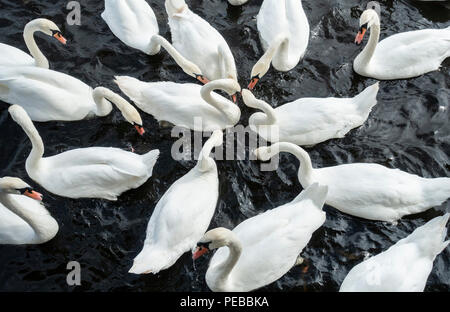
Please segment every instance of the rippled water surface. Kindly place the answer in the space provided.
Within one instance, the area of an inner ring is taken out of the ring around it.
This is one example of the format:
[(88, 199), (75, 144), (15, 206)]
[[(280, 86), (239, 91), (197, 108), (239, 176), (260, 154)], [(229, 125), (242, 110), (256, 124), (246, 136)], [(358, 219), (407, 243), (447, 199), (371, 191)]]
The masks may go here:
[[(189, 254), (185, 254), (173, 267), (158, 274), (137, 276), (127, 273), (144, 240), (146, 226), (157, 202), (170, 185), (194, 166), (194, 161), (175, 162), (170, 155), (171, 146), (176, 139), (171, 137), (169, 129), (162, 129), (152, 117), (142, 113), (147, 133), (143, 139), (125, 122), (117, 111), (104, 118), (70, 123), (54, 122), (36, 124), (46, 146), (46, 156), (79, 147), (111, 146), (127, 149), (133, 146), (139, 154), (157, 148), (162, 152), (152, 176), (141, 188), (123, 194), (117, 202), (64, 199), (44, 191), (27, 177), (24, 162), (30, 150), (30, 143), (21, 129), (12, 121), (7, 112), (8, 105), (0, 102), (0, 176), (20, 176), (44, 192), (47, 207), (60, 224), (60, 231), (52, 241), (40, 246), (0, 246), (0, 291), (71, 291), (66, 282), (66, 263), (77, 260), (82, 265), (82, 286), (75, 289), (85, 291), (208, 291), (204, 277), (209, 257), (198, 261), (194, 267)], [(450, 176), (449, 74), (449, 59), (440, 70), (414, 79), (381, 82), (377, 105), (364, 125), (352, 131), (343, 139), (329, 141), (308, 149), (315, 167), (319, 167), (356, 162), (374, 162), (427, 177)], [(82, 26), (70, 26), (65, 23), (67, 1), (45, 0), (0, 0), (0, 41), (26, 50), (22, 35), (23, 26), (33, 18), (46, 17), (56, 22), (69, 42), (65, 47), (43, 35), (37, 35), (38, 44), (50, 60), (51, 68), (75, 76), (93, 87), (102, 85), (119, 91), (112, 81), (114, 75), (130, 75), (146, 81), (161, 81), (192, 82), (164, 51), (151, 58), (122, 44), (110, 31), (100, 16), (104, 7), (103, 0), (82, 0)], [(352, 71), (352, 61), (362, 47), (354, 45), (353, 41), (359, 25), (358, 18), (366, 2), (343, 0), (302, 1), (311, 26), (310, 43), (304, 60), (292, 71), (282, 74), (271, 69), (255, 90), (255, 94), (275, 107), (301, 97), (353, 96), (376, 81), (360, 77)], [(278, 281), (262, 289), (268, 291), (337, 291), (348, 271), (367, 256), (381, 252), (432, 218), (449, 210), (450, 202), (426, 212), (404, 218), (396, 226), (350, 217), (326, 205), (327, 219), (323, 227), (316, 231), (302, 255), (306, 260), (302, 266), (294, 268)], [(298, 162), (294, 156), (282, 153), (280, 168), (274, 172), (261, 172), (257, 161), (218, 161), (220, 180), (220, 196), (211, 228), (219, 226), (231, 228), (248, 218), (292, 200), (302, 189), (297, 179)], [(258, 37), (255, 18), (261, 5), (262, 0), (253, 0), (241, 7), (233, 7), (224, 0), (186, 0), (192, 10), (208, 21), (224, 35), (236, 58), (241, 86), (247, 86), (252, 66), (263, 53)], [(449, 3), (403, 1), (382, 1), (382, 38), (398, 32), (426, 28), (444, 28), (450, 25)], [(436, 258), (425, 291), (450, 291), (450, 247)], [(158, 18), (161, 36), (170, 37), (163, 0), (148, 0)], [(254, 112), (240, 103), (243, 125), (247, 125), (249, 115)]]

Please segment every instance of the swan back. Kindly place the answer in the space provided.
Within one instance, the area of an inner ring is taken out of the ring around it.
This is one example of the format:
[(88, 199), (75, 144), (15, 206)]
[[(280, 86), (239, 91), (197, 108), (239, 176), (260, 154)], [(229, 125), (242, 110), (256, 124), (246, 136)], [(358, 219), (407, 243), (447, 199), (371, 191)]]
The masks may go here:
[(127, 45), (143, 52), (148, 54), (151, 37), (159, 33), (159, 29), (156, 17), (152, 9), (145, 0), (105, 0), (105, 10), (101, 15), (115, 36)]

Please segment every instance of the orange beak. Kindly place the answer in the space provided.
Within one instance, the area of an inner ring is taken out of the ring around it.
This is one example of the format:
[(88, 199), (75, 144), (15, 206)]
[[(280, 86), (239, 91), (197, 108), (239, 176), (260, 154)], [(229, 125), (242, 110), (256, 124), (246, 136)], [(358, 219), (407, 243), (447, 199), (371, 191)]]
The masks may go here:
[(138, 125), (135, 125), (135, 127), (137, 131), (141, 136), (144, 135), (145, 131), (143, 127)]
[(249, 82), (248, 88), (249, 90), (253, 90), (254, 89), (256, 85), (259, 81), (260, 78), (257, 76), (256, 76), (252, 78), (250, 84)]
[(54, 34), (53, 37), (57, 39), (60, 42), (65, 45), (67, 42), (67, 40), (63, 37), (61, 33), (58, 32)]
[(196, 260), (205, 254), (209, 252), (208, 248), (204, 247), (197, 247), (195, 251), (192, 256), (192, 259), (195, 260)]
[(237, 94), (239, 93), (234, 93), (236, 94), (232, 95), (232, 99), (235, 104), (237, 103)]
[(361, 28), (357, 35), (356, 34), (355, 43), (359, 45), (362, 41), (367, 30), (365, 27), (361, 27)]
[(37, 192), (32, 190), (30, 191), (26, 190), (23, 194), (24, 195), (33, 199), (34, 199), (38, 201), (42, 201), (43, 197), (43, 195)]
[(200, 81), (201, 83), (206, 84), (210, 82), (209, 80), (202, 75), (196, 75), (196, 79)]

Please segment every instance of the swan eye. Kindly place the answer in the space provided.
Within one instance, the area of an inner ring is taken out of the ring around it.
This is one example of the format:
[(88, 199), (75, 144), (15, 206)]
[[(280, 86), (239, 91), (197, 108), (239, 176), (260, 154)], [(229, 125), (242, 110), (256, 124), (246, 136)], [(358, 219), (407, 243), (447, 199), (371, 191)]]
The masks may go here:
[(29, 188), (16, 189), (16, 192), (17, 190), (20, 194), (24, 195), (23, 194), (27, 192), (31, 193), (33, 190), (34, 189), (27, 187)]

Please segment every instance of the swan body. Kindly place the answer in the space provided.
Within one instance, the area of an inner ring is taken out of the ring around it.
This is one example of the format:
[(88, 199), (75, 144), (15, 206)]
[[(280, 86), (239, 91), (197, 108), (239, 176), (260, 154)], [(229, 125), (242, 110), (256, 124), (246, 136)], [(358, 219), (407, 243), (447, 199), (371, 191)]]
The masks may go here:
[(220, 130), (216, 130), (205, 144), (201, 152), (197, 165), (185, 175), (176, 181), (166, 192), (158, 202), (148, 224), (143, 250), (135, 257), (130, 273), (139, 274), (157, 273), (172, 266), (182, 254), (192, 249), (208, 228), (216, 207), (219, 193), (219, 184), (217, 168), (215, 162), (210, 156), (211, 150), (216, 146), (223, 145), (223, 135)]
[(278, 280), (296, 264), (301, 251), (305, 248), (315, 231), (322, 226), (326, 219), (326, 215), (322, 208), (327, 195), (327, 187), (313, 184), (291, 202), (246, 220), (240, 224), (232, 231), (220, 228), (209, 231), (201, 240), (201, 244), (194, 256), (194, 259), (205, 252), (204, 248), (211, 250), (219, 248), (212, 258), (206, 274), (206, 281), (209, 288), (214, 291), (229, 292), (243, 292), (255, 290)]
[(309, 40), (310, 27), (305, 13), (303, 9), (301, 0), (264, 0), (257, 17), (257, 26), (261, 42), (265, 53), (252, 69), (251, 78), (249, 89), (253, 89), (256, 84), (267, 72), (271, 63), (276, 70), (285, 72), (294, 68), (305, 55)]
[(385, 251), (364, 261), (352, 268), (344, 280), (340, 288), (340, 292), (423, 292), (429, 275), (432, 271), (434, 259), (447, 247), (450, 241), (445, 241), (447, 231), (446, 227), (450, 214), (448, 213), (443, 216), (437, 217), (431, 220), (424, 225), (419, 227), (406, 238), (402, 239)]
[(184, 0), (166, 0), (165, 4), (172, 36), (172, 43), (176, 50), (180, 52), (184, 57), (198, 66), (207, 80), (228, 79), (232, 79), (237, 81), (237, 72), (234, 57), (226, 41), (220, 33), (206, 21), (196, 14), (191, 11)]
[(360, 75), (381, 80), (389, 80), (413, 78), (432, 71), (438, 70), (442, 62), (448, 57), (450, 57), (450, 27), (443, 29), (426, 29), (399, 33), (389, 37), (379, 42), (380, 32), (380, 21), (378, 13), (373, 9), (369, 9), (364, 11), (360, 19), (360, 31), (356, 39), (357, 44), (361, 42), (365, 32), (370, 29), (370, 37), (367, 45), (361, 53), (354, 60), (354, 70)]
[(249, 120), (249, 124), (252, 130), (256, 132), (267, 141), (274, 142), (290, 142), (299, 145), (314, 145), (333, 138), (342, 138), (351, 130), (362, 125), (367, 119), (370, 112), (377, 102), (376, 98), (379, 88), (378, 82), (367, 88), (360, 94), (353, 98), (302, 98), (290, 103), (285, 104), (274, 109), (268, 104), (261, 100), (257, 100), (249, 90), (242, 90), (244, 102), (247, 106), (263, 110), (263, 113), (256, 113), (251, 116)]
[(16, 245), (29, 244), (39, 244), (44, 243), (50, 240), (57, 234), (59, 227), (57, 222), (40, 202), (42, 199), (42, 195), (34, 191), (30, 186), (20, 179), (9, 177), (0, 178), (0, 244), (12, 244)]
[(33, 20), (26, 25), (24, 29), (24, 37), (26, 45), (31, 54), (31, 56), (21, 50), (6, 44), (0, 43), (0, 66), (35, 66), (48, 69), (49, 67), (49, 63), (47, 59), (39, 49), (34, 39), (34, 33), (38, 31), (45, 33), (47, 35), (55, 38), (62, 43), (66, 45), (66, 39), (61, 34), (59, 27), (54, 23), (47, 19), (39, 18)]
[(26, 112), (21, 106), (13, 105), (8, 109), (12, 117), (24, 130), (32, 143), (32, 150), (26, 161), (26, 171), (31, 178), (51, 193), (70, 198), (101, 198), (115, 201), (121, 193), (140, 186), (151, 177), (153, 168), (159, 155), (159, 150), (154, 150), (144, 155), (139, 155), (116, 148), (95, 147), (72, 150), (49, 157), (43, 158), (44, 146), (40, 136)]
[[(241, 115), (239, 107), (232, 102), (220, 95), (212, 91), (216, 89), (220, 89), (225, 91), (231, 95), (241, 90), (239, 84), (231, 79), (223, 79), (212, 81), (203, 86), (188, 83), (184, 84), (169, 82), (143, 82), (131, 77), (124, 76), (116, 77), (116, 82), (123, 93), (124, 93), (143, 111), (154, 116), (159, 121), (166, 121), (178, 126), (188, 128), (197, 131), (212, 131), (218, 129), (223, 129), (233, 126), (238, 123)], [(199, 123), (196, 122), (195, 118), (199, 118)]]
[(61, 121), (74, 121), (96, 116), (106, 116), (111, 112), (112, 106), (109, 100), (113, 102), (121, 111), (123, 116), (131, 123), (142, 127), (142, 121), (136, 109), (121, 97), (105, 88), (99, 87), (94, 90), (89, 86), (81, 81), (71, 76), (56, 71), (34, 67), (0, 67), (0, 100), (4, 101), (11, 104), (19, 104), (25, 109), (32, 120), (40, 122), (52, 121), (56, 120)]
[(262, 147), (254, 151), (258, 158), (262, 160), (268, 160), (280, 152), (289, 152), (295, 155), (300, 161), (300, 167), (298, 175), (300, 183), (305, 188), (316, 182), (329, 187), (328, 195), (326, 203), (345, 213), (366, 219), (384, 221), (394, 223), (403, 216), (422, 212), (432, 207), (440, 205), (450, 197), (450, 178), (445, 177), (439, 178), (424, 178), (396, 169), (390, 169), (378, 164), (362, 163), (353, 163), (317, 169), (313, 168), (308, 154), (300, 147), (291, 143), (283, 142), (274, 144), (270, 147)]
[(199, 67), (185, 58), (165, 39), (159, 35), (159, 29), (156, 17), (152, 9), (145, 0), (105, 0), (105, 10), (101, 15), (103, 19), (107, 24), (115, 36), (127, 45), (131, 47), (139, 50), (149, 55), (154, 55), (159, 53), (161, 46), (165, 48), (169, 54), (173, 57), (176, 63), (189, 75), (203, 82), (206, 82)]

